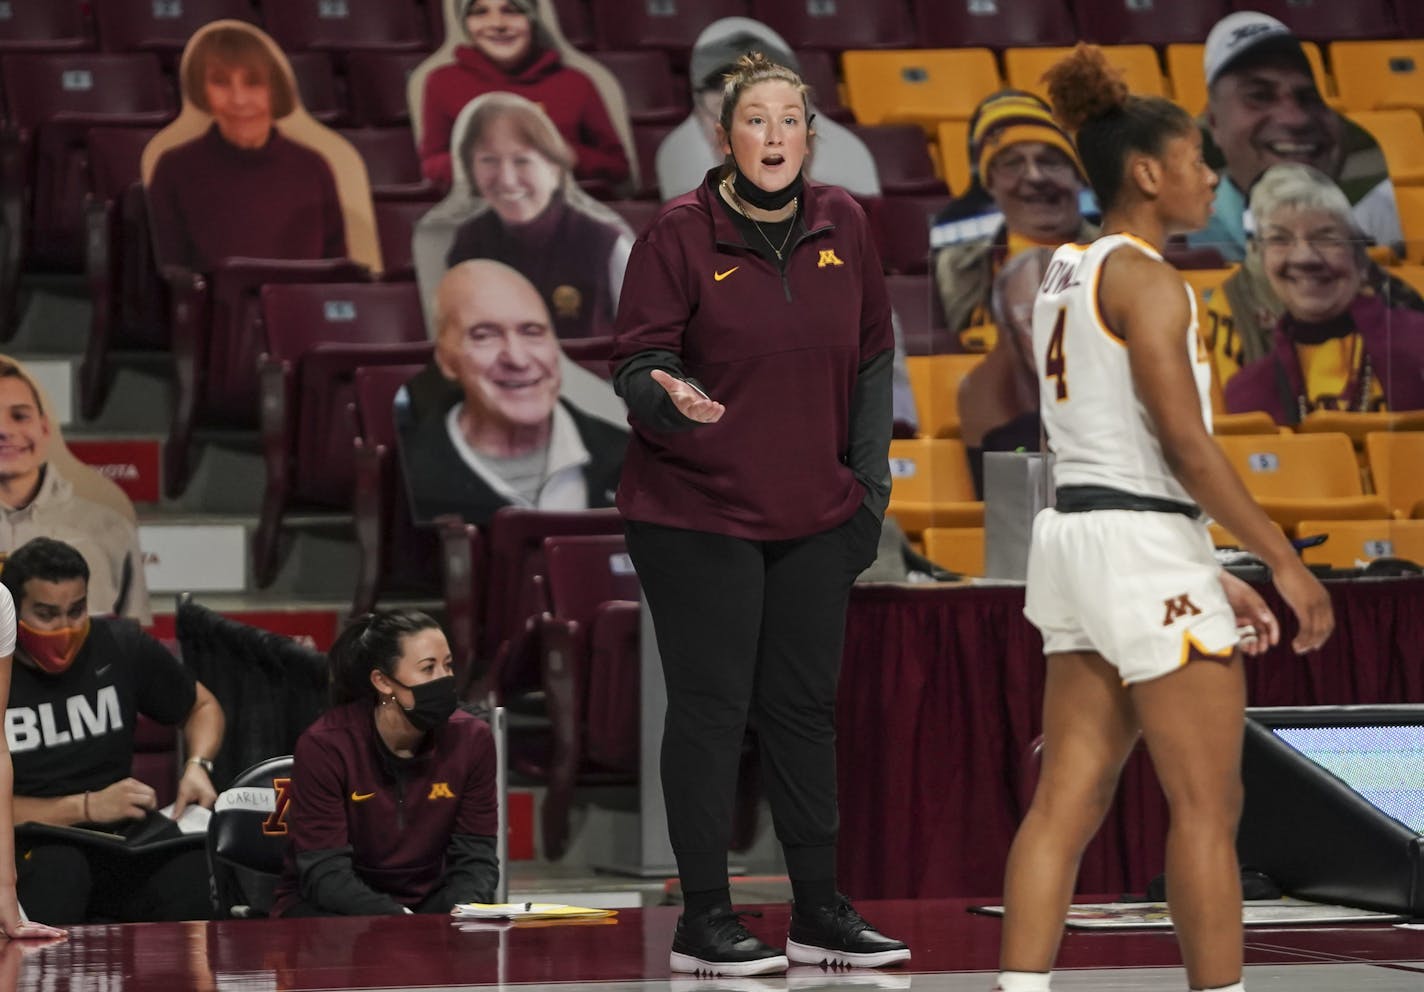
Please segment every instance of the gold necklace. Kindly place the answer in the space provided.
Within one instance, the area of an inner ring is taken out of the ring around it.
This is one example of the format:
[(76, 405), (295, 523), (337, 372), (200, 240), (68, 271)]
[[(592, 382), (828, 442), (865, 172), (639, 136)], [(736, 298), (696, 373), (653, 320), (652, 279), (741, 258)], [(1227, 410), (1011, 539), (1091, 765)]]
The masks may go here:
[(748, 212), (745, 204), (732, 186), (728, 185), (728, 179), (723, 179), (721, 184), (731, 195), (735, 201), (738, 211), (752, 223), (762, 238), (774, 252), (778, 261), (782, 260), (783, 254), (795, 225), (794, 221), (799, 209), (799, 197), (792, 198), (793, 212), (790, 216), (791, 222), (782, 243), (779, 248), (771, 241), (759, 224)]

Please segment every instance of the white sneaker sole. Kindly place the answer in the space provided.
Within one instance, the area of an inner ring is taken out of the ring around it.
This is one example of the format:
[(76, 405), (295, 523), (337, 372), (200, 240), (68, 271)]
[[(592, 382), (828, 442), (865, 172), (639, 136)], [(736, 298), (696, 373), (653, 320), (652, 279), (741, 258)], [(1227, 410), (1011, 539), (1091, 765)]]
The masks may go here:
[(737, 977), (785, 972), (790, 965), (785, 955), (775, 955), (742, 962), (708, 961), (674, 951), (670, 955), (670, 969), (676, 973), (697, 975)]
[(787, 958), (794, 963), (834, 967), (877, 968), (907, 962), (912, 954), (908, 948), (871, 953), (854, 953), (833, 951), (788, 940), (786, 947)]

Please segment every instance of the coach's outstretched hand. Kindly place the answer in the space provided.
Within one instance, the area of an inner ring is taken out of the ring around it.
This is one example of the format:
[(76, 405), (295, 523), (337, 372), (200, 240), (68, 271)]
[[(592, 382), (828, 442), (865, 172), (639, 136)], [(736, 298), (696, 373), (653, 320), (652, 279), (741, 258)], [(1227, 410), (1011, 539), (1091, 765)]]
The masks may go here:
[(711, 399), (691, 384), (672, 376), (660, 369), (654, 369), (650, 374), (655, 381), (664, 388), (673, 401), (679, 412), (689, 419), (702, 423), (715, 423), (720, 419), (725, 411), (724, 405)]

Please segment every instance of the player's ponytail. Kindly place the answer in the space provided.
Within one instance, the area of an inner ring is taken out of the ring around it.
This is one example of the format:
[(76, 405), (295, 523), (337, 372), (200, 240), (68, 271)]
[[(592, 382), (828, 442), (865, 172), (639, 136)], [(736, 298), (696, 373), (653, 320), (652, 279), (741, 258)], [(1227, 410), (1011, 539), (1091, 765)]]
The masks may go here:
[(1168, 139), (1189, 132), (1195, 125), (1187, 111), (1163, 98), (1131, 96), (1120, 72), (1110, 65), (1099, 47), (1082, 43), (1045, 73), (1051, 106), (1062, 126), (1075, 136), (1075, 143), (1088, 178), (1104, 211), (1113, 207), (1125, 182), (1127, 157), (1134, 152), (1158, 157)]

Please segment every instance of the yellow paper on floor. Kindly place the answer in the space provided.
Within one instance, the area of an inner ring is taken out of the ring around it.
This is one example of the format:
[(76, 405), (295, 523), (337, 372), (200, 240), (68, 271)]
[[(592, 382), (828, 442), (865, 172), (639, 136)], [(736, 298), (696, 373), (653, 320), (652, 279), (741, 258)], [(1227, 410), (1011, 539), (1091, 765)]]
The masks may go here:
[(615, 916), (614, 910), (583, 907), (552, 903), (518, 902), (514, 903), (486, 904), (473, 903), (457, 904), (452, 910), (452, 916), (463, 919), (562, 920), (575, 920), (599, 919)]

